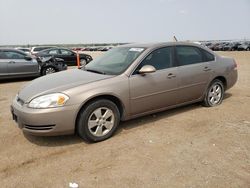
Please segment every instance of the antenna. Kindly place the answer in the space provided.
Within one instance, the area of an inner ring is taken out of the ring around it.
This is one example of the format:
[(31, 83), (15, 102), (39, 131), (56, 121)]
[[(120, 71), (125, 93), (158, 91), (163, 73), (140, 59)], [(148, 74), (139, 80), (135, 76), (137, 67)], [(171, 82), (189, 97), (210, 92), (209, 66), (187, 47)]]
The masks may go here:
[(173, 41), (176, 42), (178, 41), (176, 37), (174, 35), (173, 37)]

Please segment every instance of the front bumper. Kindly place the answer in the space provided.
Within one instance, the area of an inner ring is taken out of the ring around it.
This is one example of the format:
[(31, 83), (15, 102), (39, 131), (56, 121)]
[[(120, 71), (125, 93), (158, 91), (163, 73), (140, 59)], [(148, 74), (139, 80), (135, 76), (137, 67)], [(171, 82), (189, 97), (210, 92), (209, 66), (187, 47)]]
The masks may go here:
[(74, 134), (75, 130), (75, 123), (78, 106), (75, 105), (71, 106), (67, 106), (55, 108), (41, 109), (36, 109), (28, 108), (26, 104), (21, 104), (15, 100), (14, 100), (11, 106), (11, 111), (13, 119), (17, 123), (19, 128), (26, 132), (34, 135), (45, 136), (52, 136), (59, 135)]
[(60, 71), (67, 70), (67, 64), (63, 63), (58, 64), (60, 63), (58, 63), (56, 66), (57, 70)]

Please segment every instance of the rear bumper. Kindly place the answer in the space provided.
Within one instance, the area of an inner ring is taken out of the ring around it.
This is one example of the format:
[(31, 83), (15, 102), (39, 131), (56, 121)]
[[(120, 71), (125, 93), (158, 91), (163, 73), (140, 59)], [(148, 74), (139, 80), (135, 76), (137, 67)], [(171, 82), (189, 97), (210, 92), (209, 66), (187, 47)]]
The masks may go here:
[(235, 69), (231, 71), (227, 76), (227, 88), (225, 89), (230, 89), (232, 87), (236, 84), (238, 78), (238, 74), (237, 69)]
[(15, 100), (14, 100), (11, 106), (11, 111), (13, 119), (15, 120), (18, 125), (19, 128), (23, 130), (23, 131), (34, 135), (45, 136), (51, 136), (60, 135), (73, 134), (75, 131), (75, 126), (76, 112), (78, 108), (78, 106), (68, 106), (56, 108), (42, 109), (35, 109), (29, 108), (24, 104), (25, 105), (21, 105)]

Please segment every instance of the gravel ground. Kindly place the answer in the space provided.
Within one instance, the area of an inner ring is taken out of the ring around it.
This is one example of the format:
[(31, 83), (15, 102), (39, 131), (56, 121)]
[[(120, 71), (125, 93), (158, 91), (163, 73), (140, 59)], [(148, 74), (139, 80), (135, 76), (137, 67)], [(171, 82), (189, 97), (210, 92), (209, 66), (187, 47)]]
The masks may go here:
[[(85, 143), (78, 136), (42, 137), (36, 137), (24, 134), (20, 131), (12, 120), (9, 108), (11, 101), (19, 89), (30, 80), (14, 80), (0, 83), (0, 161), (0, 187), (68, 187), (70, 182), (76, 182), (81, 187), (183, 187), (250, 187), (250, 76), (250, 52), (218, 52), (223, 55), (234, 57), (238, 63), (239, 79), (236, 85), (226, 93), (225, 100), (220, 106), (213, 108), (204, 108), (199, 103), (148, 116), (122, 123), (115, 135), (110, 139), (100, 143), (92, 144)], [(99, 56), (95, 52), (94, 57)]]

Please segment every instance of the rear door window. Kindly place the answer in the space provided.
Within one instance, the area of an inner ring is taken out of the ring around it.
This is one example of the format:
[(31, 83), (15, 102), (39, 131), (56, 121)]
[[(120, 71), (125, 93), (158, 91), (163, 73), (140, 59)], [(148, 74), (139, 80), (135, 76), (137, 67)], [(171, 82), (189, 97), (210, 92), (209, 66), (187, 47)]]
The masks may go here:
[(71, 51), (67, 50), (59, 50), (61, 51), (61, 55), (72, 55), (73, 53)]
[(176, 46), (176, 52), (179, 65), (180, 66), (189, 65), (203, 62), (203, 56), (201, 52), (197, 47), (187, 46)]
[(7, 59), (24, 59), (24, 57), (25, 55), (21, 53), (14, 51), (4, 51), (4, 53)]
[(48, 54), (52, 55), (56, 55), (59, 54), (59, 51), (56, 49), (52, 50), (50, 50)]
[(6, 57), (3, 51), (0, 51), (0, 59), (6, 59)]

